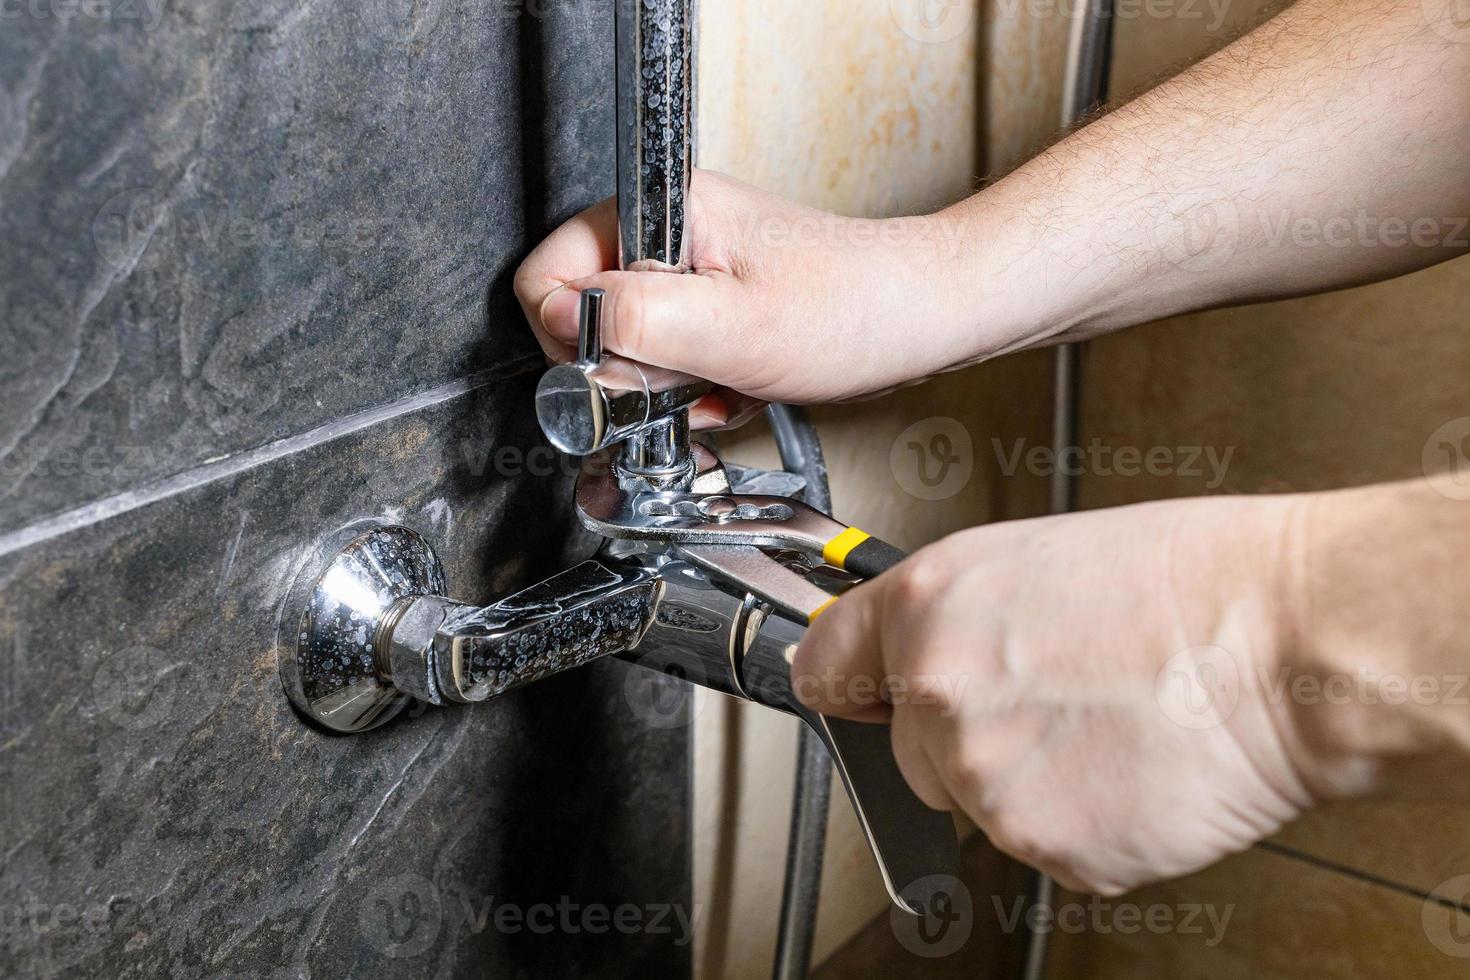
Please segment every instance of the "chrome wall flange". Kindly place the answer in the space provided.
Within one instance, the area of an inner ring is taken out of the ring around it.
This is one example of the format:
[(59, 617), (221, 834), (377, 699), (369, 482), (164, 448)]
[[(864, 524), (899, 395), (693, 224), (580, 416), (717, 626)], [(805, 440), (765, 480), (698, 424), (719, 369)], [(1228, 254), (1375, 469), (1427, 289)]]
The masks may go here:
[(291, 703), (309, 720), (335, 733), (360, 733), (385, 724), (413, 700), (390, 683), (384, 666), (386, 634), (408, 598), (443, 595), (447, 588), (441, 563), (428, 543), (416, 532), (399, 526), (358, 523), (336, 532), (316, 550), (321, 557), (307, 562), (292, 581), (278, 628), (277, 649), (279, 674)]

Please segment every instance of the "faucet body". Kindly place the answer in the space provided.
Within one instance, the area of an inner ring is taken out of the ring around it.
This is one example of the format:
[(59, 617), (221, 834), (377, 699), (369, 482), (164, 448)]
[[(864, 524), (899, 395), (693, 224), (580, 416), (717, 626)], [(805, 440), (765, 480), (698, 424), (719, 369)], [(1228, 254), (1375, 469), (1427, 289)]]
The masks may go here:
[(692, 453), (698, 471), (689, 491), (619, 490), (605, 462), (585, 467), (577, 495), (583, 520), (611, 536), (597, 557), (483, 608), (451, 599), (440, 564), (426, 541), (405, 527), (372, 527), (341, 544), (324, 567), (300, 578), (294, 590), (304, 609), (296, 625), (283, 620), (281, 673), (292, 701), (305, 716), (335, 731), (358, 732), (383, 724), (412, 700), (442, 706), (486, 701), (611, 655), (794, 716), (811, 728), (825, 746), (846, 788), (890, 895), (900, 908), (917, 914), (945, 900), (959, 854), (950, 817), (925, 807), (906, 786), (891, 752), (887, 727), (828, 719), (805, 708), (793, 689), (790, 667), (808, 623), (857, 579), (817, 556), (853, 530), (786, 496), (801, 484), (788, 476), (726, 466), (698, 444)]
[[(709, 383), (604, 354), (600, 329), (603, 294), (583, 291), (578, 361), (550, 369), (537, 389), (536, 412), (549, 441), (564, 452), (587, 457), (575, 495), (579, 517), (607, 542), (596, 558), (486, 607), (452, 600), (433, 549), (406, 527), (349, 528), (329, 542), (321, 563), (299, 573), (285, 608), (301, 612), (278, 629), (281, 677), (292, 702), (308, 719), (337, 732), (359, 732), (381, 725), (412, 700), (438, 705), (485, 702), (542, 679), (613, 655), (794, 716), (814, 730), (833, 758), (895, 904), (918, 914), (944, 901), (959, 855), (950, 817), (926, 808), (908, 789), (893, 758), (887, 728), (828, 719), (807, 710), (793, 692), (790, 664), (807, 626), (851, 583), (891, 568), (903, 554), (799, 501), (800, 479), (728, 466), (689, 437), (689, 407), (712, 388)], [(694, 128), (694, 0), (618, 0), (617, 9), (619, 256), (625, 270), (690, 272), (687, 208)]]
[[(414, 700), (442, 706), (486, 701), (610, 655), (797, 717), (821, 738), (847, 791), (891, 897), (903, 909), (917, 914), (935, 906), (958, 859), (950, 816), (924, 807), (905, 785), (892, 756), (886, 727), (825, 718), (805, 708), (793, 690), (789, 666), (806, 628), (753, 595), (672, 549), (657, 552), (642, 544), (609, 547), (598, 557), (484, 608), (446, 598), (443, 572), (429, 544), (410, 529), (389, 526), (366, 529), (350, 540), (312, 581), (290, 656), (282, 658), (282, 677), (297, 709), (322, 726), (344, 733), (364, 731), (386, 722)], [(841, 574), (810, 566), (793, 553), (781, 559), (833, 588), (846, 584)]]

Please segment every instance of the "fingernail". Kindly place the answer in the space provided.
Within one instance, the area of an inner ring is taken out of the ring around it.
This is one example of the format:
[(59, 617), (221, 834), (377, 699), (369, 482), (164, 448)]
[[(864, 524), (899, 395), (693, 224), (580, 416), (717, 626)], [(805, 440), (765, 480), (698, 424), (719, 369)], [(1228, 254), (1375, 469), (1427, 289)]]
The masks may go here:
[(709, 394), (699, 401), (690, 409), (690, 421), (691, 427), (697, 430), (705, 430), (718, 428), (727, 424), (729, 416), (728, 410), (722, 398), (717, 394)]
[(578, 333), (578, 313), (580, 302), (580, 293), (563, 284), (554, 291), (543, 301), (540, 314), (543, 327), (552, 336), (569, 341), (575, 340)]

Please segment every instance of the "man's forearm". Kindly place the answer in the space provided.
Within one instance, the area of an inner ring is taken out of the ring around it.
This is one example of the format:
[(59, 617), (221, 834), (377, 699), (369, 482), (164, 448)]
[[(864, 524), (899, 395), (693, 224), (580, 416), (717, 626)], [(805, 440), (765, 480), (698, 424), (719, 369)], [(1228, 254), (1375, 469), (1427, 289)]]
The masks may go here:
[(963, 254), (952, 274), (962, 278), (951, 317), (965, 361), (1056, 339), (1072, 340), (1192, 310), (1313, 293), (1393, 277), (1470, 251), (1470, 39), (1457, 39), (1449, 21), (1430, 24), (1436, 3), (1417, 0), (1304, 0), (1210, 58), (1067, 138), (999, 183), (941, 216), (963, 230)]
[(1273, 677), (1263, 680), (1289, 741), (1295, 744), (1304, 775), (1324, 797), (1382, 794), (1467, 798), (1470, 784), (1470, 502), (1448, 497), (1423, 480), (1304, 496), (1282, 550), (1291, 583), (1281, 662)]

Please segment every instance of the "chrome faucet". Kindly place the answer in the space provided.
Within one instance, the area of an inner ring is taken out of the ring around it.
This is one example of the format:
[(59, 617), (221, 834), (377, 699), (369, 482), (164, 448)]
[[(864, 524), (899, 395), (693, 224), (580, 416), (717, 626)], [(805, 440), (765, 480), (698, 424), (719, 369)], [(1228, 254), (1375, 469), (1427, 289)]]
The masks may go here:
[[(689, 437), (688, 408), (712, 389), (709, 383), (604, 354), (601, 335), (602, 291), (583, 292), (577, 362), (550, 369), (537, 389), (536, 408), (544, 434), (561, 451), (586, 458), (575, 492), (578, 516), (607, 541), (596, 558), (486, 607), (454, 601), (429, 542), (408, 528), (380, 525), (349, 528), (327, 543), (318, 564), (299, 573), (280, 628), (280, 673), (291, 701), (306, 718), (334, 732), (360, 732), (383, 724), (413, 701), (443, 706), (481, 702), (610, 655), (796, 716), (815, 731), (833, 758), (895, 904), (919, 914), (945, 898), (934, 882), (954, 879), (959, 853), (950, 816), (925, 807), (902, 780), (885, 727), (829, 719), (806, 708), (792, 691), (791, 662), (807, 626), (856, 581), (880, 574), (903, 558), (902, 553), (800, 502), (801, 479), (727, 464)], [(624, 268), (689, 271), (685, 220), (693, 129), (693, 13), (688, 0), (620, 0), (617, 6), (620, 255)]]

